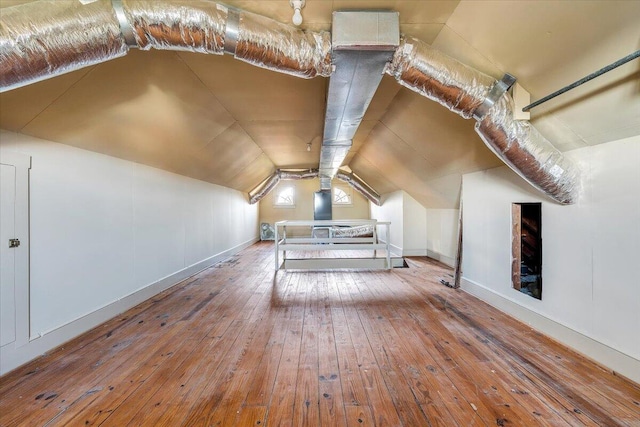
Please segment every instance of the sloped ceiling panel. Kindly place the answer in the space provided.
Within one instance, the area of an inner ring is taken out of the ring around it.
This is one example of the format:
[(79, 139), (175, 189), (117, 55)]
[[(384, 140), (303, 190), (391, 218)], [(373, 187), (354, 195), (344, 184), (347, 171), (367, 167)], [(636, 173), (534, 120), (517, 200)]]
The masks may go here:
[[(0, 128), (10, 129), (186, 174), (190, 173), (194, 154), (218, 143), (216, 155), (226, 156), (225, 150), (244, 158), (242, 170), (231, 177), (242, 162), (219, 173), (212, 170), (207, 179), (247, 192), (276, 169), (318, 163), (316, 147), (306, 153), (306, 145), (323, 121), (327, 79), (304, 80), (264, 70), (226, 57), (170, 52), (131, 52), (127, 57), (0, 95)], [(333, 9), (392, 9), (400, 12), (401, 32), (415, 36), (463, 62), (497, 78), (511, 71), (535, 100), (631, 52), (640, 48), (640, 1), (510, 2), (456, 1), (309, 0), (303, 11), (305, 29), (330, 30)], [(425, 98), (406, 92), (391, 77), (385, 77), (355, 138), (353, 149), (347, 160), (353, 170), (381, 193), (403, 189), (427, 206), (457, 207), (457, 184), (460, 173), (500, 165), (472, 131), (472, 125)], [(532, 111), (533, 124), (562, 151), (640, 133), (640, 85), (640, 64), (636, 60)], [(230, 1), (226, 3), (289, 23), (292, 13), (288, 0)], [(420, 178), (412, 183), (392, 172), (401, 165), (416, 168), (402, 156), (423, 157), (427, 172), (409, 171), (406, 175)], [(404, 143), (405, 149), (387, 149), (386, 158), (371, 152), (389, 138), (392, 144)], [(221, 143), (227, 130), (240, 138), (239, 144)], [(0, 0), (1, 8), (27, 2), (20, 0)], [(248, 147), (249, 155), (235, 150)], [(449, 150), (456, 159), (447, 160)], [(256, 146), (248, 144), (247, 134)]]
[[(639, 49), (640, 31), (640, 2), (634, 1), (528, 2), (510, 2), (508, 7), (494, 7), (493, 3), (467, 1), (461, 2), (447, 22), (448, 31), (444, 31), (435, 39), (434, 46), (476, 68), (494, 75), (497, 70), (514, 74), (523, 87), (532, 94), (532, 100), (538, 99), (582, 77)], [(637, 113), (640, 109), (640, 90), (638, 86), (640, 67), (636, 60), (619, 68), (532, 110), (532, 124), (560, 149), (565, 150), (587, 146), (622, 138), (640, 133), (640, 121)], [(470, 61), (469, 55), (483, 60)]]

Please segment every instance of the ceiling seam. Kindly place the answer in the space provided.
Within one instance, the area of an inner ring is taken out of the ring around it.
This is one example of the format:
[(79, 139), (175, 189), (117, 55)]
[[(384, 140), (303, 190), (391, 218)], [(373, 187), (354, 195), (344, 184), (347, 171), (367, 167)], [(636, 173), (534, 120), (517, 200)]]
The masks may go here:
[[(382, 123), (382, 120), (385, 118), (389, 111), (390, 107), (394, 102), (404, 88), (401, 86), (400, 88), (392, 98), (387, 105), (383, 113), (378, 120), (375, 121), (378, 123)], [(363, 139), (363, 141), (358, 148), (358, 149), (353, 152), (352, 161), (354, 156), (359, 153), (362, 148), (368, 143), (368, 139), (372, 132), (375, 127), (375, 124)]]
[(431, 168), (435, 168), (435, 165), (430, 161), (420, 152), (398, 135), (383, 122), (381, 120), (380, 123), (383, 126), (397, 138), (405, 144), (406, 146), (410, 148), (426, 161)]
[(235, 122), (238, 122), (237, 118), (236, 118), (218, 98), (208, 86), (204, 82), (199, 76), (181, 56), (178, 52), (173, 52), (176, 56), (189, 70), (195, 77), (206, 89), (215, 100), (216, 100)]
[[(267, 154), (263, 152), (257, 156), (250, 161), (245, 164), (242, 168), (243, 169), (232, 176), (226, 181), (224, 182), (227, 183), (233, 181), (236, 177), (240, 175), (247, 166), (252, 164), (255, 162), (263, 155), (272, 163), (273, 167), (274, 168), (275, 168), (275, 164), (273, 163)], [(264, 181), (264, 179), (261, 181), (260, 182)]]
[[(387, 177), (387, 175), (383, 174), (381, 169), (379, 168), (372, 162), (363, 155), (359, 154), (358, 156), (363, 157), (363, 160), (368, 163), (371, 167), (377, 171), (379, 175), (383, 177), (387, 182), (393, 185), (398, 189), (402, 189), (402, 187), (400, 186), (395, 182)], [(364, 178), (354, 170), (352, 168), (352, 171), (362, 178), (364, 181)]]
[(23, 130), (31, 123), (35, 120), (49, 108), (61, 98), (70, 90), (74, 87), (81, 81), (83, 80), (97, 68), (100, 64), (93, 66), (75, 82), (73, 83), (65, 90), (48, 104), (30, 120), (23, 126), (18, 130), (18, 133), (22, 133), (22, 129)]
[[(500, 71), (500, 76), (490, 76), (497, 79), (501, 78), (506, 72), (492, 60), (482, 53), (465, 38), (451, 27), (448, 23), (444, 25), (449, 28), (452, 32), (467, 44), (473, 51), (492, 65), (498, 70)], [(431, 45), (432, 47), (436, 43), (439, 37), (442, 30), (441, 31)], [(458, 61), (463, 62), (463, 61), (458, 59), (454, 56), (446, 53), (451, 56)]]
[(199, 76), (180, 55), (179, 52), (174, 52), (180, 61), (184, 63), (187, 68), (189, 69), (196, 78), (207, 90), (211, 95), (222, 107), (232, 118), (234, 122), (217, 135), (214, 137), (203, 146), (202, 149), (206, 148), (211, 143), (219, 136), (227, 130), (232, 126), (237, 123), (252, 141), (271, 162), (275, 167), (275, 162), (265, 153), (263, 149), (254, 139), (247, 131), (240, 122), (227, 108), (204, 82)]

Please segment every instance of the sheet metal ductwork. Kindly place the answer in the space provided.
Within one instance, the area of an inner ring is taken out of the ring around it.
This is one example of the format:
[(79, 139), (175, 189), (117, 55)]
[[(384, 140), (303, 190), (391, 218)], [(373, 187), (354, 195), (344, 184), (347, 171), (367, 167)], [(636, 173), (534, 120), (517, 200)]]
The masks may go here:
[(390, 61), (400, 40), (398, 12), (378, 11), (342, 11), (333, 13), (332, 34), (332, 61), (336, 69), (330, 78), (319, 167), (320, 175), (320, 189), (325, 190), (331, 189), (331, 181), (338, 171), (351, 147), (353, 138), (376, 91), (382, 78), (386, 64)]
[(3, 9), (0, 31), (0, 92), (9, 90), (48, 78), (126, 55), (128, 48), (178, 50), (214, 54), (232, 53), (236, 58), (264, 68), (305, 78), (330, 75), (332, 71), (330, 34), (326, 32), (307, 32), (252, 13), (230, 9), (225, 6), (205, 0), (191, 0), (187, 2), (179, 0), (156, 1), (152, 0), (98, 0), (85, 4), (78, 1), (65, 1), (47, 0)]
[(515, 120), (513, 116), (514, 103), (508, 92), (494, 90), (500, 87), (500, 82), (439, 52), (420, 40), (405, 36), (385, 72), (394, 76), (400, 84), (420, 94), (441, 104), (465, 118), (474, 117), (477, 121), (475, 129), (487, 146), (511, 168), (529, 183), (561, 204), (575, 203), (577, 199), (579, 176), (578, 168), (571, 162), (527, 122)]

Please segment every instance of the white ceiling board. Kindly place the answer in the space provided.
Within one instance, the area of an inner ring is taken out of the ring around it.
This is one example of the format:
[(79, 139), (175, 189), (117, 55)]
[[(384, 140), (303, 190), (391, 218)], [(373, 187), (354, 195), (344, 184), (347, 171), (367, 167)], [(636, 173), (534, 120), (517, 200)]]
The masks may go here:
[(22, 4), (29, 3), (36, 0), (0, 0), (0, 8), (10, 7), (17, 6)]
[(434, 167), (429, 161), (418, 152), (407, 144), (382, 123), (378, 123), (371, 132), (367, 143), (359, 150), (358, 154), (363, 157), (384, 173), (386, 178), (400, 188), (405, 188), (402, 184), (415, 183), (427, 181), (431, 177), (431, 172)]
[(350, 163), (349, 168), (380, 195), (395, 191), (400, 188), (385, 178), (382, 171), (376, 168), (375, 166), (362, 156), (356, 155)]
[(504, 71), (500, 69), (486, 57), (448, 26), (444, 26), (432, 44), (433, 47), (466, 65), (480, 71), (497, 79), (504, 75)]
[(240, 171), (237, 175), (234, 176), (228, 181), (221, 184), (226, 187), (232, 188), (247, 194), (256, 187), (256, 183), (260, 183), (264, 177), (270, 177), (276, 169), (271, 161), (265, 154), (261, 154), (259, 157), (250, 162), (248, 166)]
[(401, 24), (400, 29), (401, 33), (405, 35), (409, 35), (427, 43), (432, 44), (436, 39), (440, 32), (444, 28), (444, 24), (440, 24), (430, 23), (422, 24), (404, 23), (406, 24)]
[[(457, 8), (436, 40), (435, 46), (484, 71), (491, 72), (489, 64), (493, 64), (497, 69), (514, 74), (522, 86), (532, 94), (532, 100), (539, 99), (631, 53), (640, 48), (640, 2), (634, 1), (515, 2), (483, 2), (463, 1)], [(639, 65), (635, 62), (617, 69), (532, 110), (532, 123), (537, 123), (537, 118), (551, 111), (555, 119), (545, 121), (540, 130), (555, 146), (571, 148), (583, 141), (587, 144), (596, 144), (637, 134), (640, 104), (640, 91), (637, 86)], [(469, 54), (462, 58), (455, 48), (456, 44), (463, 46), (462, 52), (470, 52), (469, 47), (477, 53), (474, 60)], [(557, 141), (568, 133), (578, 135), (567, 142)]]
[[(593, 1), (462, 1), (446, 23), (455, 32), (500, 69), (513, 73), (527, 83), (534, 77), (543, 78), (567, 68), (571, 63), (589, 62), (590, 53), (594, 47), (610, 38), (619, 39), (615, 35), (626, 28), (635, 28), (636, 37), (630, 41), (635, 46), (627, 54), (638, 48), (637, 44), (640, 33), (640, 1)], [(619, 54), (611, 52), (613, 61)], [(588, 67), (584, 74), (594, 70)], [(540, 95), (531, 90), (532, 94)]]
[[(318, 167), (323, 125), (321, 120), (296, 121), (286, 120), (284, 121), (241, 121), (243, 127), (261, 149), (270, 157), (277, 167), (281, 168), (304, 167)], [(311, 141), (311, 151), (307, 151), (307, 145)]]
[(362, 120), (379, 120), (387, 111), (393, 100), (402, 87), (394, 78), (386, 74), (384, 74), (376, 91)]
[[(464, 119), (439, 104), (405, 88), (397, 96), (393, 105), (381, 122), (416, 152), (427, 160), (431, 166), (428, 175), (429, 179), (457, 172), (465, 173), (494, 167), (500, 165), (501, 161), (488, 149), (474, 130), (475, 121)], [(411, 159), (401, 159), (406, 162)]]
[(275, 171), (275, 167), (269, 158), (265, 154), (261, 154), (260, 156), (249, 163), (247, 167), (243, 168), (242, 171), (235, 176), (229, 179), (230, 180), (225, 184), (230, 187), (247, 193), (253, 189), (261, 182)]
[(236, 120), (243, 121), (276, 120), (319, 120), (323, 122), (327, 79), (320, 77), (304, 79), (260, 68), (233, 58), (227, 55), (219, 56), (180, 52), (180, 56), (231, 114)]
[[(280, 22), (290, 24), (294, 12), (290, 4), (289, 0), (230, 0), (223, 3), (245, 10), (275, 19)], [(332, 20), (332, 1), (322, 0), (308, 0), (301, 12), (303, 19), (303, 24), (299, 27), (306, 30), (309, 24), (319, 24), (330, 27)]]
[(10, 130), (18, 132), (39, 114), (43, 111), (72, 86), (88, 73), (94, 67), (89, 67), (59, 76), (54, 79), (49, 79), (0, 94), (0, 110), (2, 113), (0, 116), (0, 126), (4, 129)]
[(352, 146), (349, 151), (343, 162), (344, 165), (348, 165), (359, 150), (366, 142), (372, 129), (380, 122), (376, 120), (363, 120), (360, 125), (352, 141)]
[(262, 151), (240, 125), (236, 122), (203, 147), (190, 152), (190, 160), (183, 173), (189, 176), (196, 176), (203, 180), (220, 184), (228, 183), (230, 179), (237, 175), (255, 159), (261, 155)]
[(127, 159), (176, 172), (182, 170), (186, 159), (184, 153), (191, 146), (202, 147), (233, 124), (234, 120), (216, 99), (174, 53), (156, 51), (146, 52), (132, 51), (126, 57), (100, 64), (24, 128), (23, 133)]
[[(320, 144), (316, 139), (309, 153), (305, 145), (322, 134), (328, 78), (306, 80), (263, 69), (227, 56), (132, 50), (128, 56), (0, 95), (0, 127), (111, 155), (247, 191), (271, 174), (276, 167), (317, 167)], [(401, 32), (421, 39), (466, 64), (499, 79), (506, 72), (513, 73), (535, 100), (639, 48), (640, 48), (639, 1), (461, 1), (361, 0), (307, 0), (302, 29), (330, 30), (333, 9), (392, 9), (400, 12)], [(436, 103), (402, 88), (390, 76), (384, 76), (356, 135), (345, 163), (381, 193), (402, 189), (428, 207), (457, 207), (460, 174), (501, 164), (473, 131), (473, 122), (463, 120)], [(640, 133), (640, 64), (637, 60), (533, 110), (532, 122), (558, 149), (567, 150)], [(244, 1), (228, 0), (227, 4), (289, 23), (293, 12), (288, 0)], [(18, 4), (23, 0), (0, 0), (0, 6)]]
[[(334, 10), (354, 10), (365, 9), (394, 10), (399, 12), (400, 20), (400, 24), (409, 23), (445, 23), (456, 8), (459, 2), (458, 0), (446, 1), (429, 0), (431, 1), (401, 0), (334, 0), (333, 3)], [(309, 0), (308, 3), (316, 0)]]

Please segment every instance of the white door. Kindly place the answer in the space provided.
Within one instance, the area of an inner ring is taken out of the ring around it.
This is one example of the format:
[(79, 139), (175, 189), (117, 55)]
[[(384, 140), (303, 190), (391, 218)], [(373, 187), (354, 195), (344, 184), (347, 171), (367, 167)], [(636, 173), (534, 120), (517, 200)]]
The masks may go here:
[(0, 346), (15, 342), (16, 338), (16, 313), (15, 282), (15, 248), (11, 248), (9, 242), (16, 237), (15, 232), (16, 168), (10, 165), (0, 164)]

